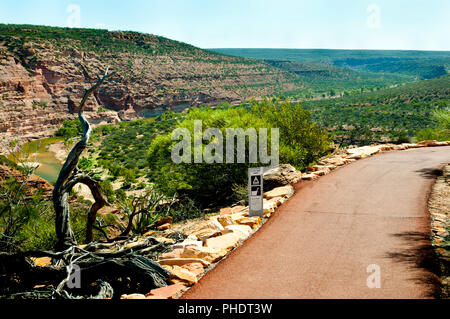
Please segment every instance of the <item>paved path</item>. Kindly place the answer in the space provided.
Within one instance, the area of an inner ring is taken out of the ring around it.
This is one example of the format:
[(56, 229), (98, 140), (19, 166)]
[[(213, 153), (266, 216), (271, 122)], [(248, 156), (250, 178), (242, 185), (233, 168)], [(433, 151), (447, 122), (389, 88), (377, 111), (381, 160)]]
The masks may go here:
[[(428, 194), (435, 177), (433, 170), (450, 161), (450, 147), (432, 147), (378, 154), (338, 169), (314, 182), (302, 182), (296, 185), (297, 193), (280, 208), (262, 228), (201, 279), (199, 283), (189, 290), (183, 297), (200, 299), (207, 298), (424, 298), (435, 296), (437, 290), (435, 272), (436, 268), (429, 238), (430, 227), (426, 206)], [(380, 266), (381, 288), (367, 288), (367, 267), (373, 264)]]

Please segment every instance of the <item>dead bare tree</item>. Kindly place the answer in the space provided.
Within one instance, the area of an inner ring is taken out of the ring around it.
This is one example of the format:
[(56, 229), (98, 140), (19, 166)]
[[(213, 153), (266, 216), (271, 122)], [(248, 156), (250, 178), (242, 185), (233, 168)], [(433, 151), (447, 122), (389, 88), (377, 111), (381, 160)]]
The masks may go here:
[(86, 232), (86, 238), (87, 242), (92, 241), (92, 232), (98, 210), (108, 204), (99, 184), (96, 180), (78, 170), (77, 166), (80, 156), (87, 146), (92, 130), (90, 124), (85, 117), (83, 111), (88, 98), (99, 88), (108, 76), (108, 68), (102, 77), (99, 77), (97, 82), (92, 87), (85, 91), (84, 95), (80, 103), (78, 111), (78, 118), (81, 124), (83, 132), (82, 138), (71, 150), (59, 174), (52, 194), (54, 208), (56, 217), (55, 220), (55, 227), (58, 240), (55, 249), (58, 251), (62, 251), (76, 244), (76, 240), (70, 224), (70, 207), (68, 201), (69, 194), (74, 186), (79, 183), (87, 185), (91, 191), (95, 201), (88, 213)]

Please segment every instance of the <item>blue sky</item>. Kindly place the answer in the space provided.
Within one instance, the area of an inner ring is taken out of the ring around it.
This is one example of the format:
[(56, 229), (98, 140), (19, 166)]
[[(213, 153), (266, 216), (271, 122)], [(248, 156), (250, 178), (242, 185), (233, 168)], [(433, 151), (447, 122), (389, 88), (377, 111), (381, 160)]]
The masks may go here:
[(450, 0), (182, 0), (0, 0), (0, 23), (35, 24), (58, 26), (69, 26), (78, 25), (82, 27), (103, 28), (111, 30), (130, 30), (156, 34), (205, 48), (323, 48), (346, 49), (381, 49), (450, 50)]

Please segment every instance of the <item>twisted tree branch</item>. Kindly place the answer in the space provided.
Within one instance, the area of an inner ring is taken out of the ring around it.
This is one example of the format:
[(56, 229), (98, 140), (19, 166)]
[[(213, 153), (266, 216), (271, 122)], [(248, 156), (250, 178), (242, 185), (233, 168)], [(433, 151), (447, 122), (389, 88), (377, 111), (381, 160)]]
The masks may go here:
[(90, 189), (94, 197), (95, 201), (90, 210), (88, 215), (87, 230), (87, 241), (92, 240), (92, 229), (97, 211), (107, 203), (99, 184), (89, 176), (78, 173), (77, 166), (80, 156), (87, 146), (89, 141), (92, 129), (84, 114), (84, 108), (89, 96), (93, 94), (108, 77), (108, 68), (102, 77), (100, 77), (94, 86), (86, 90), (80, 104), (78, 112), (78, 118), (82, 127), (83, 135), (80, 141), (72, 148), (58, 176), (53, 192), (53, 202), (56, 216), (55, 221), (55, 227), (58, 240), (55, 249), (59, 251), (64, 250), (71, 246), (76, 244), (75, 237), (70, 225), (70, 208), (68, 202), (68, 198), (70, 191), (75, 184), (80, 183), (86, 184)]

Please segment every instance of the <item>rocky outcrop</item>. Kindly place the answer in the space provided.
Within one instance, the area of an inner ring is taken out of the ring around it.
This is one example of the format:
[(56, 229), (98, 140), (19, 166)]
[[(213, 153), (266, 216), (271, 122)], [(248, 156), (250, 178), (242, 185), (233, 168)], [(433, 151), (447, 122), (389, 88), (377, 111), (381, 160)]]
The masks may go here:
[[(75, 119), (76, 106), (81, 99), (83, 92), (90, 85), (83, 83), (85, 79), (77, 79), (69, 74), (71, 70), (66, 70), (65, 74), (51, 72), (44, 64), (37, 66), (31, 74), (24, 66), (9, 52), (6, 57), (0, 61), (0, 136), (9, 140), (16, 139), (23, 142), (53, 135), (56, 129), (64, 120)], [(102, 112), (98, 112), (101, 105), (96, 99), (89, 99), (86, 116), (93, 124), (106, 123), (115, 123), (121, 120), (116, 112), (106, 110)], [(5, 49), (0, 46), (0, 50)]]
[(264, 172), (264, 188), (268, 190), (278, 187), (298, 183), (301, 179), (301, 172), (297, 171), (294, 167), (289, 164), (281, 164), (276, 167)]

